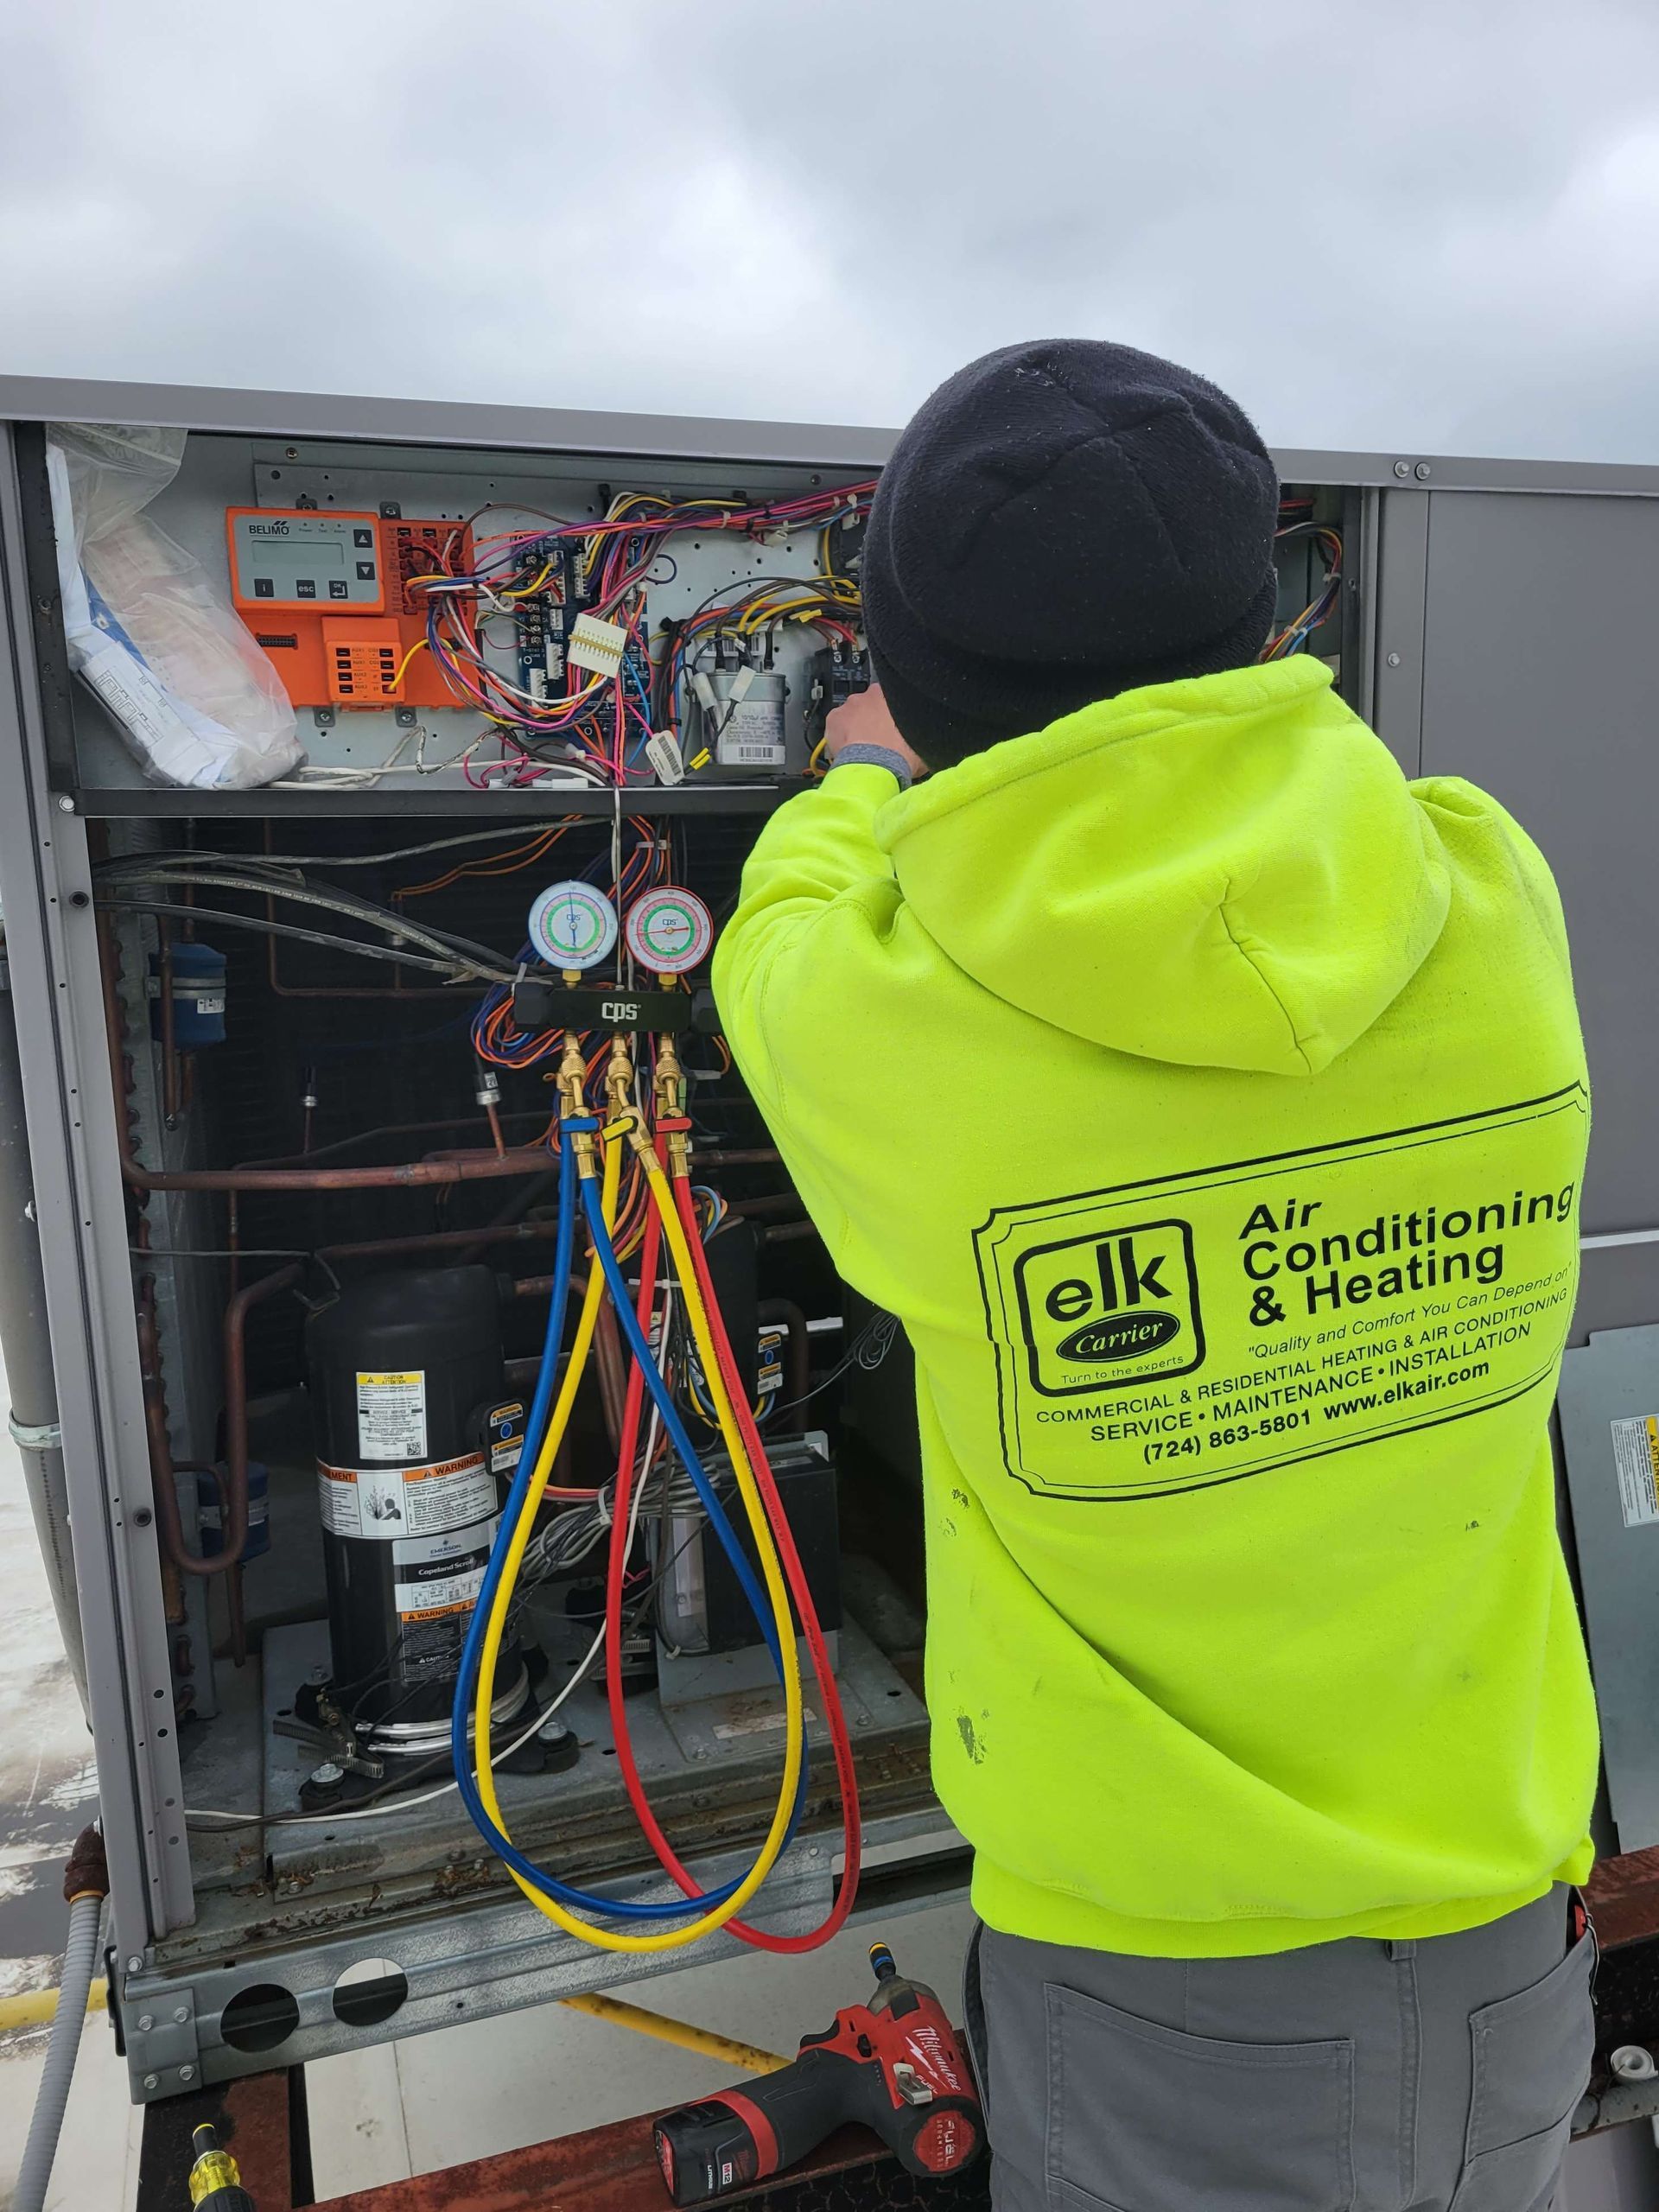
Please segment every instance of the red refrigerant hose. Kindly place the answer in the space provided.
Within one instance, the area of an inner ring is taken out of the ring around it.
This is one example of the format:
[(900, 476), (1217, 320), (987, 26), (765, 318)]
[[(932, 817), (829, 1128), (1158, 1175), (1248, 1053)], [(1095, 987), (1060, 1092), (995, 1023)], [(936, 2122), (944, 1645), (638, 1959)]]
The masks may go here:
[[(829, 1914), (817, 1929), (798, 1936), (773, 1936), (734, 1919), (726, 1923), (732, 1933), (754, 1947), (778, 1954), (799, 1954), (818, 1948), (841, 1929), (855, 1903), (860, 1872), (861, 1836), (855, 1768), (843, 1713), (816, 1607), (715, 1299), (689, 1179), (676, 1175), (673, 1189), (715, 1341), (721, 1375), (756, 1480), (772, 1523), (779, 1554), (807, 1641), (831, 1739), (842, 1800), (845, 1849), (842, 1882)], [(611, 1534), (606, 1613), (607, 1691), (619, 1768), (637, 1817), (660, 1863), (689, 1897), (701, 1886), (676, 1855), (650, 1805), (633, 1756), (621, 1686), (621, 1612), (634, 1461), (644, 1391), (643, 1376), (634, 1365), (625, 1405)], [(641, 1249), (639, 1319), (649, 1335), (660, 1233), (654, 1211)]]

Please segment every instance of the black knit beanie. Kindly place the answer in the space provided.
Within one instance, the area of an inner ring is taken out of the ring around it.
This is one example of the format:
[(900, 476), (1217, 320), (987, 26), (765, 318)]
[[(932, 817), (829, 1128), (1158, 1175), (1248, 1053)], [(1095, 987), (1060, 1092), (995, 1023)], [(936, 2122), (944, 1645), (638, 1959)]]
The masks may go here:
[(1127, 346), (1060, 339), (1005, 346), (967, 365), (932, 394), (901, 434), (876, 492), (861, 561), (864, 619), (876, 674), (899, 731), (930, 765), (941, 766), (1135, 686), (1220, 671), (1254, 661), (1270, 631), (1275, 597), (1272, 552), (1279, 493), (1274, 467), (1250, 421), (1218, 388), (1185, 369)]

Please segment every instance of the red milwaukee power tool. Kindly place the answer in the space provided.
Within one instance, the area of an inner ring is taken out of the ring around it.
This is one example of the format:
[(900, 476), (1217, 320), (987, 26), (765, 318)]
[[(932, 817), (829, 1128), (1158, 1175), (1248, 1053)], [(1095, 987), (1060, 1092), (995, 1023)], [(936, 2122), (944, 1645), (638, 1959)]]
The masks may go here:
[(726, 2092), (667, 2114), (654, 2124), (657, 2152), (673, 2202), (686, 2207), (766, 2177), (798, 2161), (843, 2123), (859, 2121), (874, 2129), (911, 2172), (933, 2176), (961, 2170), (978, 2154), (984, 2138), (980, 2104), (971, 2073), (945, 2013), (933, 1991), (899, 1976), (890, 1949), (878, 1942), (869, 1953), (878, 1985), (869, 2004), (840, 2010), (832, 2029), (804, 2037), (798, 2059), (743, 2090)]

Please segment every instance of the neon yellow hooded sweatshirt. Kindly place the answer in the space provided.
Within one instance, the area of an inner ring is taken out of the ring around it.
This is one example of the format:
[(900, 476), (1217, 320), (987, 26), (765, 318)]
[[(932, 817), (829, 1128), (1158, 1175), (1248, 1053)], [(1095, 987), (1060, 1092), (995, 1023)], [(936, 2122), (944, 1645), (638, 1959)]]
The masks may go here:
[(757, 842), (714, 969), (728, 1039), (843, 1276), (902, 1319), (916, 1350), (929, 1548), (928, 1688), (938, 1794), (976, 1848), (975, 1904), (994, 1928), (1051, 1941), (1169, 1957), (1263, 1953), (1357, 1934), (1414, 1937), (1483, 1923), (1586, 1872), (1598, 1741), (1586, 1659), (1557, 1536), (1548, 1421), (1574, 1287), (1588, 1093), (1559, 901), (1542, 857), (1496, 802), (1456, 779), (1409, 783), (1310, 658), (1122, 694), (899, 791), (886, 769), (850, 764), (779, 810)]

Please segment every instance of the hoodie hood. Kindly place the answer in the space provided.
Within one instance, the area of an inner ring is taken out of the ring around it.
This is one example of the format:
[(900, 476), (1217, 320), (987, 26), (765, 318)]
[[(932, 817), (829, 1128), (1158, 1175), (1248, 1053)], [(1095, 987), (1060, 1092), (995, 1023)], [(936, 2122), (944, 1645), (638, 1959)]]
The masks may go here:
[(906, 792), (884, 809), (875, 825), (909, 909), (951, 961), (1000, 998), (1081, 1039), (1151, 1059), (1278, 1074), (1316, 1074), (1368, 1030), (1409, 982), (1440, 937), (1449, 904), (1449, 873), (1433, 824), (1385, 747), (1335, 696), (1325, 664), (1305, 657), (1124, 693), (972, 757)]

